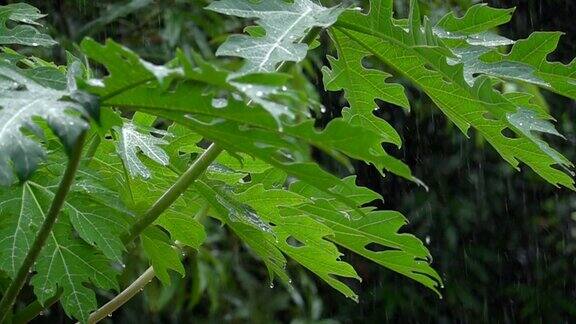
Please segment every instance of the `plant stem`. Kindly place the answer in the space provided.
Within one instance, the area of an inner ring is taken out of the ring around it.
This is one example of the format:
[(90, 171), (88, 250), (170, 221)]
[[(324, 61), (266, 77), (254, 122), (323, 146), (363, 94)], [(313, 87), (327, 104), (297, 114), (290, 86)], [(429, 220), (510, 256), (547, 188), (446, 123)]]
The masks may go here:
[(135, 239), (149, 226), (186, 191), (191, 184), (200, 176), (217, 157), (221, 153), (223, 149), (214, 142), (203, 154), (199, 156), (193, 164), (178, 179), (148, 210), (131, 228), (128, 235), (123, 239), (124, 243), (129, 243)]
[(99, 309), (90, 315), (88, 323), (96, 323), (111, 314), (127, 302), (139, 292), (155, 277), (154, 268), (150, 267), (139, 277), (129, 286), (114, 298), (107, 303)]
[(47, 239), (50, 234), (72, 184), (82, 156), (82, 150), (87, 132), (83, 132), (79, 137), (72, 151), (64, 174), (53, 201), (42, 225), (19, 270), (0, 301), (0, 323), (2, 323), (6, 317), (25, 283), (29, 273), (40, 253)]

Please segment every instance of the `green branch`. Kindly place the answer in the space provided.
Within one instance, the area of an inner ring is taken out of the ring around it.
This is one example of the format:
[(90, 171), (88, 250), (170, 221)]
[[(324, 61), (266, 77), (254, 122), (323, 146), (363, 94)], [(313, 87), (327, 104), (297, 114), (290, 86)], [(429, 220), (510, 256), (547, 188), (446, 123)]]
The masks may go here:
[(68, 193), (73, 183), (82, 155), (82, 150), (87, 132), (83, 132), (79, 137), (71, 153), (68, 164), (53, 201), (44, 221), (33, 243), (16, 275), (0, 301), (0, 324), (4, 321), (25, 283), (29, 273), (47, 240), (57, 219), (59, 213), (64, 204)]
[(128, 235), (122, 240), (127, 244), (134, 240), (180, 197), (198, 177), (202, 175), (203, 173), (218, 156), (223, 150), (222, 148), (215, 143), (213, 143), (203, 154), (198, 157), (195, 161), (178, 179), (148, 210), (131, 228)]
[(91, 314), (89, 318), (88, 323), (96, 323), (111, 314), (127, 302), (139, 292), (155, 277), (155, 273), (153, 267), (150, 267), (140, 276), (128, 287), (110, 301), (103, 306), (99, 309)]

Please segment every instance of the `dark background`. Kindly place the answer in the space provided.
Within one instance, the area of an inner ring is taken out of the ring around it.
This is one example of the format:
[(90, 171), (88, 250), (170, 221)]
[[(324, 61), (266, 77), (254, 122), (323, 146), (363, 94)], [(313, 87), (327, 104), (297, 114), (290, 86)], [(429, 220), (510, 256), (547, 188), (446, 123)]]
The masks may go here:
[[(565, 189), (555, 188), (524, 167), (519, 173), (505, 163), (493, 149), (471, 132), (468, 139), (443, 117), (426, 96), (417, 90), (407, 87), (412, 109), (409, 115), (398, 108), (382, 104), (381, 116), (391, 122), (403, 137), (403, 149), (390, 149), (411, 167), (415, 174), (429, 186), (429, 191), (392, 176), (383, 179), (376, 170), (361, 163), (357, 164), (360, 183), (380, 192), (386, 199), (381, 207), (402, 211), (412, 223), (404, 229), (427, 242), (434, 258), (433, 265), (445, 280), (443, 298), (409, 280), (356, 256), (349, 256), (364, 281), (355, 287), (361, 298), (359, 305), (346, 299), (298, 267), (291, 267), (296, 289), (270, 288), (263, 268), (241, 244), (222, 228), (214, 227), (206, 248), (187, 260), (188, 276), (184, 279), (175, 278), (170, 288), (154, 284), (110, 319), (116, 322), (293, 322), (306, 323), (325, 321), (380, 323), (385, 322), (428, 323), (512, 323), (523, 322), (546, 323), (576, 322), (576, 194)], [(123, 1), (37, 1), (28, 1), (49, 15), (46, 20), (50, 33), (64, 45), (44, 53), (44, 57), (63, 60), (65, 48), (74, 52), (74, 44), (86, 35), (101, 40), (110, 37), (137, 51), (146, 59), (157, 62), (169, 61), (177, 47), (196, 50), (211, 60), (213, 51), (225, 38), (226, 33), (242, 31), (243, 21), (224, 18), (201, 9), (210, 1), (154, 1), (136, 10), (125, 6)], [(562, 31), (566, 33), (551, 59), (569, 63), (576, 53), (576, 1), (564, 0), (530, 1), (488, 1), (493, 7), (517, 7), (513, 21), (501, 29), (501, 33), (512, 39), (526, 38), (532, 31)], [(548, 93), (543, 93), (566, 140), (549, 138), (571, 161), (576, 161), (576, 102)], [(329, 111), (318, 120), (321, 125), (337, 115), (344, 104), (340, 93), (324, 93), (319, 71), (325, 53), (333, 53), (333, 49), (324, 47), (313, 51), (306, 70), (310, 81), (321, 93), (321, 100)], [(424, 11), (434, 18), (449, 10), (461, 12), (475, 1), (421, 1)], [(125, 285), (148, 264), (135, 254), (129, 270), (123, 279)], [(56, 306), (46, 312), (39, 322), (66, 322), (63, 312)], [(397, 3), (399, 15), (405, 13), (408, 0)], [(329, 168), (333, 167), (325, 157), (317, 156)]]

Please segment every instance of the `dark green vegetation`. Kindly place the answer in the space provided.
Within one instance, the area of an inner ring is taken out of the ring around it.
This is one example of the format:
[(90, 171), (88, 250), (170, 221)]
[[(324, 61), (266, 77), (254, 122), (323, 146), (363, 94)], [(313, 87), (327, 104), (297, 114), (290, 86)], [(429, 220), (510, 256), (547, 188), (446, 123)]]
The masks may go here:
[[(575, 33), (569, 15), (575, 8), (568, 2), (543, 1), (519, 7), (508, 25), (513, 11), (474, 6), (463, 20), (443, 14), (453, 11), (462, 16), (473, 2), (397, 3), (395, 17), (408, 19), (391, 20), (391, 1), (373, 0), (370, 16), (351, 10), (313, 8), (314, 18), (301, 19), (310, 8), (270, 1), (246, 15), (229, 8), (248, 5), (246, 1), (132, 1), (128, 2), (30, 1), (49, 17), (40, 20), (47, 28), (31, 29), (39, 15), (26, 6), (0, 15), (6, 27), (21, 28), (14, 38), (4, 28), (0, 42), (18, 51), (5, 50), (0, 68), (2, 134), (0, 141), (0, 182), (13, 186), (0, 189), (2, 287), (20, 290), (8, 279), (29, 271), (22, 260), (43, 223), (56, 208), (53, 202), (68, 157), (73, 157), (83, 129), (90, 123), (83, 162), (56, 223), (32, 269), (33, 277), (17, 297), (15, 323), (41, 313), (36, 298), (48, 305), (60, 300), (36, 320), (65, 320), (66, 314), (85, 320), (93, 309), (106, 303), (152, 265), (160, 281), (152, 281), (144, 291), (112, 315), (114, 321), (250, 320), (256, 322), (333, 320), (427, 322), (527, 321), (563, 322), (576, 316), (574, 192), (551, 184), (573, 187), (570, 161), (575, 161), (575, 66), (550, 65), (547, 61), (571, 62)], [(26, 119), (14, 128), (13, 120), (24, 107), (32, 107), (34, 120), (46, 133), (45, 139)], [(537, 34), (517, 43), (508, 57), (498, 54), (536, 30), (561, 30), (567, 33), (554, 53), (558, 34)], [(430, 268), (428, 250), (415, 237), (395, 234), (403, 223), (402, 214), (382, 210), (400, 210), (412, 224), (401, 229), (425, 241), (435, 261)], [(325, 169), (343, 179), (355, 169), (358, 187), (350, 177), (340, 180), (309, 162), (311, 156)], [(273, 14), (254, 14), (272, 3), (282, 8)], [(262, 30), (249, 21), (219, 13), (262, 19)], [(314, 49), (307, 54), (298, 42), (310, 43)], [(444, 281), (441, 300), (433, 291)], [(245, 31), (255, 38), (227, 35)], [(261, 51), (281, 44), (283, 51)], [(562, 138), (548, 120), (553, 116)], [(494, 7), (507, 8), (514, 4), (494, 3)], [(359, 304), (343, 297), (360, 297)], [(418, 185), (421, 179), (430, 191)], [(295, 65), (280, 62), (303, 61)]]

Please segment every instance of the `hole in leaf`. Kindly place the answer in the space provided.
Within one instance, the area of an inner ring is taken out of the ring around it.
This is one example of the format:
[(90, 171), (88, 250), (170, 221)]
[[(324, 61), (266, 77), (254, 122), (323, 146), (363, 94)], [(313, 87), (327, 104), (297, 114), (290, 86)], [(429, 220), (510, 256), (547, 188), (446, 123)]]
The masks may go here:
[(368, 55), (364, 57), (363, 56), (361, 63), (364, 68), (369, 69), (377, 69), (379, 65), (379, 60), (373, 55)]
[(502, 135), (508, 138), (513, 139), (518, 138), (517, 134), (512, 130), (509, 128), (504, 128), (501, 132)]
[(387, 251), (396, 250), (396, 249), (389, 247), (383, 245), (375, 242), (368, 243), (370, 244), (365, 245), (365, 249), (366, 249), (373, 252), (380, 252)]
[(242, 180), (244, 183), (248, 183), (252, 181), (252, 179), (251, 174), (247, 174), (246, 176), (242, 178)]
[(286, 238), (286, 243), (291, 246), (297, 248), (299, 248), (305, 245), (305, 244), (297, 239), (293, 236), (290, 236)]

